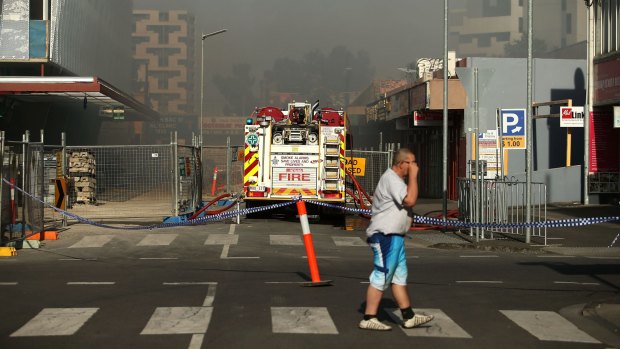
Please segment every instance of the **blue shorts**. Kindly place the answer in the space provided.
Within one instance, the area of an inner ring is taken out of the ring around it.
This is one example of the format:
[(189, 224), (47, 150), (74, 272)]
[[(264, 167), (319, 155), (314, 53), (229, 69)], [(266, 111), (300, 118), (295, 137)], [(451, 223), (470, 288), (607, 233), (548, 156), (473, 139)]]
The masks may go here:
[(380, 233), (376, 233), (367, 239), (367, 241), (373, 251), (374, 259), (374, 269), (370, 275), (369, 280), (371, 285), (378, 290), (385, 291), (392, 284), (405, 286), (407, 282), (408, 271), (406, 263), (404, 240), (404, 236), (396, 234), (385, 235)]

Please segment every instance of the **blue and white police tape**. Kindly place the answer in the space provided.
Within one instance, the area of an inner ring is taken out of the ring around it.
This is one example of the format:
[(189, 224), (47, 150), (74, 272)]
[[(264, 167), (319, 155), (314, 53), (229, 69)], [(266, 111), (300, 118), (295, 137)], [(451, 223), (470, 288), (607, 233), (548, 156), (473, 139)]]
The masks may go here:
[[(165, 223), (142, 226), (115, 226), (99, 223), (77, 215), (49, 204), (36, 197), (17, 186), (14, 186), (15, 189), (37, 202), (56, 211), (62, 215), (82, 223), (109, 229), (122, 230), (150, 230), (174, 227), (195, 225), (203, 223), (223, 220), (241, 215), (245, 215), (249, 213), (254, 213), (278, 208), (294, 204), (297, 200), (259, 207), (247, 209), (223, 212), (215, 215), (209, 215), (186, 221), (171, 223)], [(4, 178), (1, 180), (8, 184), (11, 184)]]
[(352, 208), (338, 205), (331, 204), (323, 202), (316, 201), (310, 200), (304, 200), (305, 202), (316, 205), (321, 206), (327, 207), (335, 209), (339, 209), (345, 211), (357, 214), (360, 214), (371, 215), (371, 210), (365, 209)]
[[(113, 226), (95, 222), (86, 218), (79, 216), (51, 205), (28, 193), (18, 186), (14, 186), (15, 189), (23, 193), (23, 194), (63, 215), (83, 223), (110, 229), (125, 230), (149, 230), (182, 226), (187, 226), (222, 220), (234, 217), (238, 215), (245, 215), (249, 213), (255, 213), (283, 207), (291, 205), (302, 199), (297, 197), (290, 201), (259, 207), (225, 212), (213, 215), (208, 215), (187, 221), (171, 223), (165, 223), (143, 226)], [(445, 220), (437, 218), (422, 216), (414, 216), (413, 220), (417, 223), (439, 226), (467, 228), (539, 228), (576, 227), (596, 224), (614, 221), (620, 221), (620, 216), (594, 217), (544, 221), (524, 223), (481, 223), (452, 220)], [(309, 203), (359, 214), (371, 215), (371, 211), (362, 209), (351, 208), (310, 200), (304, 200)], [(3, 178), (3, 182), (10, 184), (7, 180)]]
[[(436, 226), (471, 228), (541, 228), (546, 227), (550, 228), (567, 227), (575, 227), (603, 223), (613, 221), (620, 221), (620, 216), (596, 217), (580, 218), (557, 220), (553, 220), (525, 223), (480, 223), (452, 220), (445, 220), (438, 218), (417, 215), (413, 217), (414, 222)], [(342, 210), (358, 214), (372, 215), (371, 210), (344, 207), (327, 203), (309, 200), (304, 201), (313, 204)]]

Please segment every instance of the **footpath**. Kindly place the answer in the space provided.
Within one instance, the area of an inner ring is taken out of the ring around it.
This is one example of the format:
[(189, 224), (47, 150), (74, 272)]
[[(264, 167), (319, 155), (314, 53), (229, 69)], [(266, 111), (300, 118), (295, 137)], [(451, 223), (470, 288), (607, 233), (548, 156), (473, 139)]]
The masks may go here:
[[(494, 234), (494, 239), (488, 239), (490, 235), (486, 233), (487, 239), (477, 239), (475, 235), (471, 235), (468, 228), (460, 231), (416, 230), (411, 235), (414, 243), (433, 248), (456, 249), (472, 249), (503, 252), (533, 254), (554, 254), (569, 257), (583, 257), (601, 260), (601, 264), (596, 266), (601, 274), (620, 274), (620, 221), (609, 221), (611, 222), (573, 227), (559, 227), (547, 228), (547, 237), (546, 246), (542, 238), (532, 238), (530, 244), (525, 244), (523, 236), (500, 235)], [(605, 343), (620, 349), (620, 285), (616, 285), (619, 291), (614, 296), (585, 304), (578, 304), (562, 309), (560, 313), (579, 327)], [(568, 204), (564, 205), (551, 205), (547, 207), (547, 221), (579, 218), (608, 217), (620, 216), (620, 206), (612, 205), (583, 205)], [(426, 215), (435, 217), (443, 208), (441, 200), (421, 199), (415, 206), (414, 211), (416, 215)], [(457, 209), (456, 202), (448, 202), (448, 211)]]

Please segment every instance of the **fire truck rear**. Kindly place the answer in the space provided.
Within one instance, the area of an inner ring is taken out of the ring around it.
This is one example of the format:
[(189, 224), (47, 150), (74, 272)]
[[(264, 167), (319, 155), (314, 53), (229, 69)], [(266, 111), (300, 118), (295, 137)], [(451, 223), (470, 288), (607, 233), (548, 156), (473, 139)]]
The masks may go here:
[(288, 201), (296, 197), (326, 202), (343, 203), (345, 199), (345, 168), (346, 112), (331, 109), (313, 110), (312, 105), (308, 103), (292, 102), (284, 110), (274, 107), (257, 108), (255, 120), (249, 118), (245, 128), (244, 171), (244, 188), (246, 207), (254, 207), (264, 205), (274, 201), (283, 200)]

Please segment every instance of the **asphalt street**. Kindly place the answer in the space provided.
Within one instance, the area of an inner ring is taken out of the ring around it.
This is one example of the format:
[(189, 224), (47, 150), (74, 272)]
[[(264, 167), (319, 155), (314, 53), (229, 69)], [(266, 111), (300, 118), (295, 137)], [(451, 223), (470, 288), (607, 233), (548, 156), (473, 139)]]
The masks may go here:
[(274, 219), (244, 220), (239, 225), (221, 223), (148, 231), (110, 230), (79, 224), (61, 233), (60, 240), (45, 242), (40, 249), (20, 250), (18, 256), (0, 259), (0, 293), (3, 304), (0, 325), (0, 348), (313, 348), (370, 348), (375, 347), (468, 348), (610, 348), (613, 344), (575, 321), (573, 307), (617, 295), (620, 287), (620, 268), (614, 256), (593, 258), (551, 254), (433, 248), (423, 241), (451, 241), (459, 237), (433, 232), (413, 232), (407, 241), (409, 264), (410, 293), (415, 310), (436, 315), (436, 319), (425, 327), (408, 330), (399, 327), (397, 307), (388, 292), (382, 302), (381, 320), (394, 326), (393, 331), (382, 333), (357, 329), (361, 318), (368, 275), (372, 267), (370, 250), (365, 243), (363, 229), (348, 231), (331, 224), (310, 224), (321, 278), (333, 282), (327, 287), (302, 287), (301, 283), (309, 280), (309, 270), (299, 222)]

